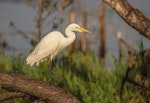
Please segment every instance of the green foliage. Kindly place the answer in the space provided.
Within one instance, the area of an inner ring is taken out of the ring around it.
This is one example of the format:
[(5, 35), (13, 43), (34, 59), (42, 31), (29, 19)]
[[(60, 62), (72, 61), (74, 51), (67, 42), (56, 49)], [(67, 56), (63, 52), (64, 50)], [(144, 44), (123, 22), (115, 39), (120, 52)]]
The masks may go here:
[[(53, 62), (51, 69), (53, 70), (52, 73), (48, 72), (48, 65), (46, 62), (41, 64), (39, 67), (30, 67), (26, 65), (25, 61), (25, 57), (19, 57), (8, 56), (1, 54), (0, 57), (0, 71), (13, 72), (22, 72), (27, 74), (31, 76), (31, 77), (42, 81), (49, 82), (49, 80), (55, 84), (67, 90), (73, 94), (84, 103), (119, 103), (119, 92), (121, 83), (123, 78), (125, 74), (125, 71), (127, 67), (127, 61), (124, 60), (115, 62), (115, 63), (112, 68), (113, 69), (106, 69), (101, 66), (97, 57), (89, 53), (84, 54), (84, 53), (78, 51), (74, 53), (70, 54), (68, 52), (62, 53)], [(131, 100), (134, 101), (132, 100), (138, 99), (139, 92), (135, 89), (133, 85), (130, 85), (127, 83), (124, 88), (124, 93), (123, 97), (126, 103)]]

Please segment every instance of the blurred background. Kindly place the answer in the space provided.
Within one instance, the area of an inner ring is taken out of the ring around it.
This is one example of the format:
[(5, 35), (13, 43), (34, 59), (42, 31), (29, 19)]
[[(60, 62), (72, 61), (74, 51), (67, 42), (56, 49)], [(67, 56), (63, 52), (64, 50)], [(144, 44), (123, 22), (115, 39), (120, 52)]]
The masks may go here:
[[(78, 0), (72, 1), (74, 2), (69, 4), (70, 0), (63, 0), (65, 1), (57, 0), (46, 0), (48, 4), (43, 4), (44, 8), (39, 6), (42, 5), (42, 1), (38, 0), (1, 0), (0, 3), (0, 46), (1, 50), (7, 54), (11, 54), (14, 55), (22, 53), (28, 54), (38, 41), (42, 37), (49, 32), (54, 30), (58, 30), (64, 33), (64, 29), (72, 22), (74, 22), (91, 31), (91, 35), (85, 34), (78, 35), (74, 48), (83, 50), (84, 51), (91, 51), (96, 54), (100, 56), (101, 52), (100, 45), (103, 45), (100, 38), (102, 33), (100, 29), (103, 26), (105, 35), (104, 39), (104, 46), (105, 52), (106, 64), (109, 65), (109, 53), (118, 58), (119, 53), (118, 48), (118, 41), (116, 35), (120, 31), (124, 39), (130, 44), (135, 46), (135, 47), (139, 45), (139, 41), (143, 41), (145, 48), (149, 47), (150, 41), (144, 37), (140, 35), (137, 31), (132, 28), (118, 16), (114, 10), (107, 5), (104, 8), (103, 13), (101, 9), (103, 4), (101, 0)], [(148, 0), (140, 1), (142, 0), (129, 0), (133, 7), (138, 8), (146, 17), (150, 17), (149, 7), (150, 1)], [(101, 27), (100, 15), (103, 15), (103, 19), (104, 23)]]
[[(149, 90), (150, 86), (150, 71), (149, 58), (142, 57), (140, 53), (145, 49), (150, 47), (150, 40), (149, 40), (142, 36), (135, 30), (131, 27), (111, 8), (101, 0), (0, 0), (0, 71), (5, 72), (21, 72), (25, 73), (33, 78), (43, 81), (48, 82), (51, 78), (51, 82), (56, 85), (67, 90), (74, 95), (81, 101), (84, 103), (118, 103), (124, 100), (125, 103), (149, 103), (150, 99), (150, 94)], [(65, 52), (60, 53), (56, 58), (52, 66), (54, 72), (50, 75), (48, 71), (47, 62), (42, 63), (39, 67), (34, 66), (32, 67), (27, 66), (25, 60), (27, 56), (36, 45), (43, 36), (52, 31), (57, 30), (64, 34), (64, 30), (69, 24), (74, 22), (87, 29), (92, 33), (88, 34), (82, 33), (77, 33), (77, 39), (72, 45), (68, 47)], [(139, 9), (148, 19), (150, 16), (150, 0), (127, 0), (133, 7)], [(117, 37), (118, 34), (121, 35), (124, 41), (134, 48), (134, 52), (128, 55), (127, 51), (127, 47), (121, 45), (120, 41)], [(128, 68), (132, 62), (132, 68), (130, 71), (129, 75), (126, 75)], [(28, 103), (21, 99), (18, 99), (13, 102), (18, 103), (18, 101), (22, 101), (19, 103)], [(1, 89), (0, 91), (1, 93), (6, 92), (5, 90)], [(11, 100), (3, 103), (13, 103)], [(121, 82), (125, 79), (126, 84)], [(148, 57), (149, 51), (146, 57)], [(122, 59), (121, 56), (121, 51), (122, 53)]]

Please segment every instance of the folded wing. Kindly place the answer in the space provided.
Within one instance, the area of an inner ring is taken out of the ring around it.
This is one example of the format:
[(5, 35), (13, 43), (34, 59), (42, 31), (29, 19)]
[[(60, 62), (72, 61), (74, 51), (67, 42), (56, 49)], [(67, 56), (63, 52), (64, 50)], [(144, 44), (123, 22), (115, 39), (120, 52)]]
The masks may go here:
[(60, 32), (51, 32), (51, 33), (45, 36), (37, 45), (33, 51), (27, 58), (26, 60), (27, 64), (31, 66), (35, 64), (38, 65), (40, 64), (38, 63), (40, 63), (50, 58), (51, 58), (51, 57), (55, 52), (59, 45), (59, 41), (61, 40), (59, 40), (61, 35)]

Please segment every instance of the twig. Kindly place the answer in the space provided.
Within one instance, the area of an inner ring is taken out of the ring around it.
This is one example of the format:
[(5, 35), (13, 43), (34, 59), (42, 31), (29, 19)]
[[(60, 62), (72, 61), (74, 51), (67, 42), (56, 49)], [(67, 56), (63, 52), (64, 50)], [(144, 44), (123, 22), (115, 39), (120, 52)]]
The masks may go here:
[(133, 48), (129, 45), (129, 43), (125, 41), (122, 37), (122, 36), (121, 32), (118, 32), (117, 35), (118, 40), (119, 38), (120, 43), (124, 44), (124, 46), (128, 49), (128, 53), (130, 51), (131, 52)]
[[(56, 10), (58, 9), (56, 8), (58, 4), (58, 1), (57, 1), (53, 3), (52, 2), (52, 7), (48, 12), (43, 18), (42, 20), (44, 21), (48, 18), (47, 17), (51, 16), (49, 15)], [(63, 4), (62, 6), (62, 10), (63, 10), (72, 3), (73, 3), (74, 0), (68, 0), (68, 2)], [(57, 15), (56, 17), (58, 17)]]
[(63, 6), (62, 7), (63, 10), (72, 3), (73, 3), (74, 0), (65, 0), (65, 2)]
[(120, 89), (120, 103), (124, 103), (123, 100), (123, 88), (127, 79), (128, 79), (128, 75), (130, 70), (132, 69), (128, 66), (127, 70), (126, 71), (125, 76), (122, 81)]
[(18, 33), (22, 34), (24, 38), (28, 39), (28, 36), (26, 36), (26, 33), (25, 33), (16, 26), (13, 21), (10, 21), (10, 26), (14, 28)]
[[(123, 98), (123, 88), (125, 84), (125, 82), (128, 80), (129, 76), (128, 78), (129, 74), (129, 73), (133, 65), (133, 63), (135, 60), (135, 56), (129, 51), (129, 53), (130, 61), (126, 71), (125, 76), (122, 81), (120, 89), (120, 103), (124, 103)], [(129, 45), (127, 45), (129, 44), (125, 42), (127, 47), (128, 47), (128, 50), (130, 50), (131, 49)], [(121, 38), (120, 37), (120, 39), (121, 39)]]
[(46, 17), (49, 17), (52, 12), (54, 12), (55, 9), (56, 11), (56, 7), (55, 8), (54, 4), (57, 5), (58, 2), (56, 0), (55, 4), (54, 2), (51, 9), (49, 9), (48, 13), (44, 16), (42, 20), (44, 21), (48, 18)]
[(38, 34), (38, 40), (40, 41), (42, 33), (42, 21), (43, 23), (42, 19), (42, 15), (44, 7), (43, 9), (44, 5), (45, 0), (44, 2), (44, 0), (40, 0), (39, 2), (38, 9), (38, 18), (37, 22)]
[(150, 92), (150, 88), (148, 88), (139, 84), (139, 83), (131, 79), (127, 78), (126, 80), (130, 83), (136, 86), (141, 89), (145, 90), (149, 90)]
[(106, 6), (104, 2), (105, 1), (101, 1), (101, 3), (100, 7), (101, 7), (99, 11), (101, 11), (99, 13), (99, 17), (100, 31), (100, 40), (99, 53), (100, 51), (99, 58), (102, 65), (104, 64), (105, 54), (106, 56), (105, 52), (106, 48), (106, 38), (105, 27), (106, 29), (105, 22), (105, 12)]

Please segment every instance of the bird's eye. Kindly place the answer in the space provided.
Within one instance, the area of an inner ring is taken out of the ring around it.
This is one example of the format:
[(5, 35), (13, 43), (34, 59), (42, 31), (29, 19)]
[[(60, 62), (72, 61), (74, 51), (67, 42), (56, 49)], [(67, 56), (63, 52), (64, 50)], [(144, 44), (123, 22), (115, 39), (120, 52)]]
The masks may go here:
[(74, 28), (79, 29), (79, 27), (77, 26)]

